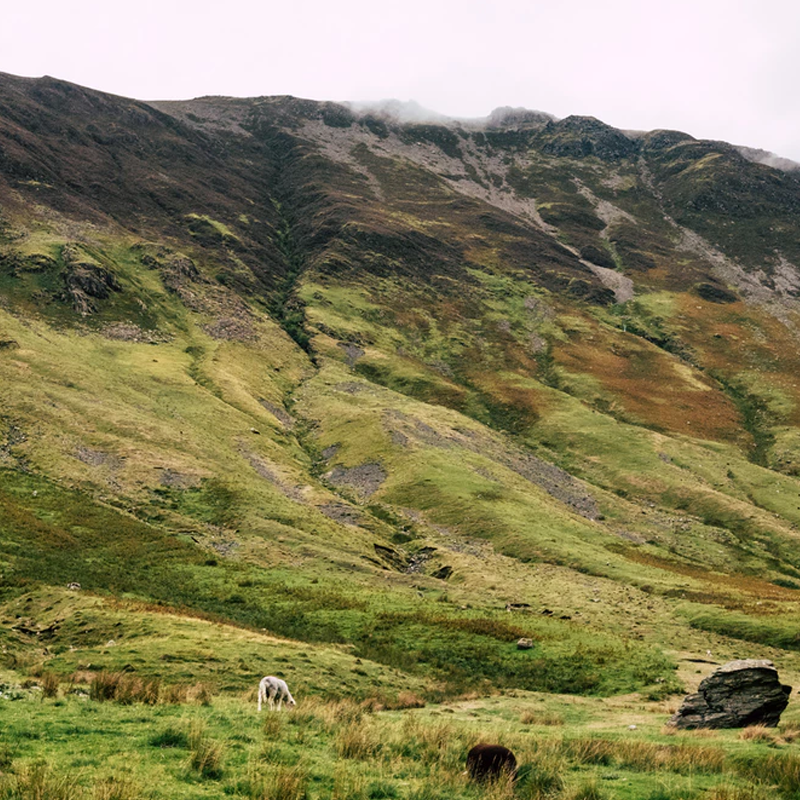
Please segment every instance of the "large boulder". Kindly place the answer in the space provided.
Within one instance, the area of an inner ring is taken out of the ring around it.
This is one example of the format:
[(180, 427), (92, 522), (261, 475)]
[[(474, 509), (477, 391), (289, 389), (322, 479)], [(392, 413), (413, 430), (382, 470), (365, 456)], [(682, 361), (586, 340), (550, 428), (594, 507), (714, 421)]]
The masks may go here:
[(781, 714), (787, 706), (792, 687), (780, 684), (777, 671), (772, 661), (748, 659), (728, 662), (700, 683), (697, 693), (687, 696), (678, 712), (671, 718), (669, 724), (683, 729), (706, 728), (737, 728), (755, 724), (761, 724), (772, 727), (777, 726)]

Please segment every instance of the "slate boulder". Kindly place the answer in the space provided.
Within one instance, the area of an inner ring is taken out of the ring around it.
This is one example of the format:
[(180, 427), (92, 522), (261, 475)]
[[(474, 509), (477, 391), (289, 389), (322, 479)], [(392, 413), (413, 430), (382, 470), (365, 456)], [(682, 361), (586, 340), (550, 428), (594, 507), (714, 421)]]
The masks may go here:
[(728, 662), (700, 683), (697, 693), (687, 696), (679, 710), (670, 720), (669, 724), (682, 729), (709, 728), (737, 728), (757, 724), (773, 727), (778, 724), (781, 714), (787, 706), (792, 687), (779, 683), (777, 670), (770, 660), (745, 659)]

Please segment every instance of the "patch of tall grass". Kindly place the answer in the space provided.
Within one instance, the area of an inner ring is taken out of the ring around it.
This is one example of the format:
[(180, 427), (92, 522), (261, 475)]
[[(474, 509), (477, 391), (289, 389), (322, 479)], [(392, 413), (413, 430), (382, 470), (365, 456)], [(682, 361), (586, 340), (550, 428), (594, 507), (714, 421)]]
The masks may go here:
[(82, 794), (77, 775), (71, 772), (65, 772), (57, 769), (45, 762), (34, 762), (22, 766), (12, 775), (3, 778), (0, 784), (0, 800), (74, 800)]

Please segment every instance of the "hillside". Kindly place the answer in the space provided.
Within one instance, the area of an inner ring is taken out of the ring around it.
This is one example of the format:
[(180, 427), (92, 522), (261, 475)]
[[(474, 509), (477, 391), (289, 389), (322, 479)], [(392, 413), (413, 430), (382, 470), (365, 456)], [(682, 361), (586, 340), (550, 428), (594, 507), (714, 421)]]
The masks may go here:
[[(773, 658), (786, 682), (798, 685), (800, 658), (796, 624), (800, 593), (800, 235), (800, 173), (758, 162), (743, 149), (669, 130), (630, 135), (593, 119), (500, 109), (485, 121), (404, 123), (391, 113), (286, 97), (141, 103), (57, 81), (0, 75), (0, 542), (0, 636), (9, 686), (45, 674), (86, 676), (122, 670), (167, 684), (201, 682), (232, 704), (266, 674), (287, 674), (297, 695), (398, 707), (539, 692), (602, 699), (635, 692), (665, 722), (663, 699), (681, 695), (717, 664), (739, 657)], [(520, 636), (535, 640), (530, 652), (515, 649)]]

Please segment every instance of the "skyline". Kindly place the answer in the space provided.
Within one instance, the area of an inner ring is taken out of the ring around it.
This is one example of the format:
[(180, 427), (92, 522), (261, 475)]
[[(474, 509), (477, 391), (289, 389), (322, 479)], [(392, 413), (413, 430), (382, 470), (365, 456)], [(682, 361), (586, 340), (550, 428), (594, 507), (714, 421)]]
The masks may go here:
[(289, 95), (316, 100), (363, 102), (399, 99), (457, 119), (483, 117), (499, 106), (523, 107), (563, 116), (591, 115), (621, 130), (678, 129), (698, 138), (719, 139), (800, 161), (800, 108), (792, 101), (795, 75), (800, 74), (800, 50), (796, 42), (800, 8), (782, 0), (725, 2), (710, 0), (644, 6), (631, 0), (613, 0), (600, 4), (580, 0), (561, 6), (512, 0), (494, 11), (472, 0), (457, 4), (440, 0), (393, 2), (376, 7), (361, 0), (346, 0), (335, 6), (314, 0), (301, 0), (289, 9), (274, 3), (257, 6), (238, 0), (225, 5), (181, 0), (143, 0), (135, 9), (82, 0), (66, 6), (47, 0), (36, 6), (7, 10), (0, 36), (0, 71), (27, 77), (49, 76), (106, 92), (145, 101), (188, 99), (209, 94), (242, 97)]

